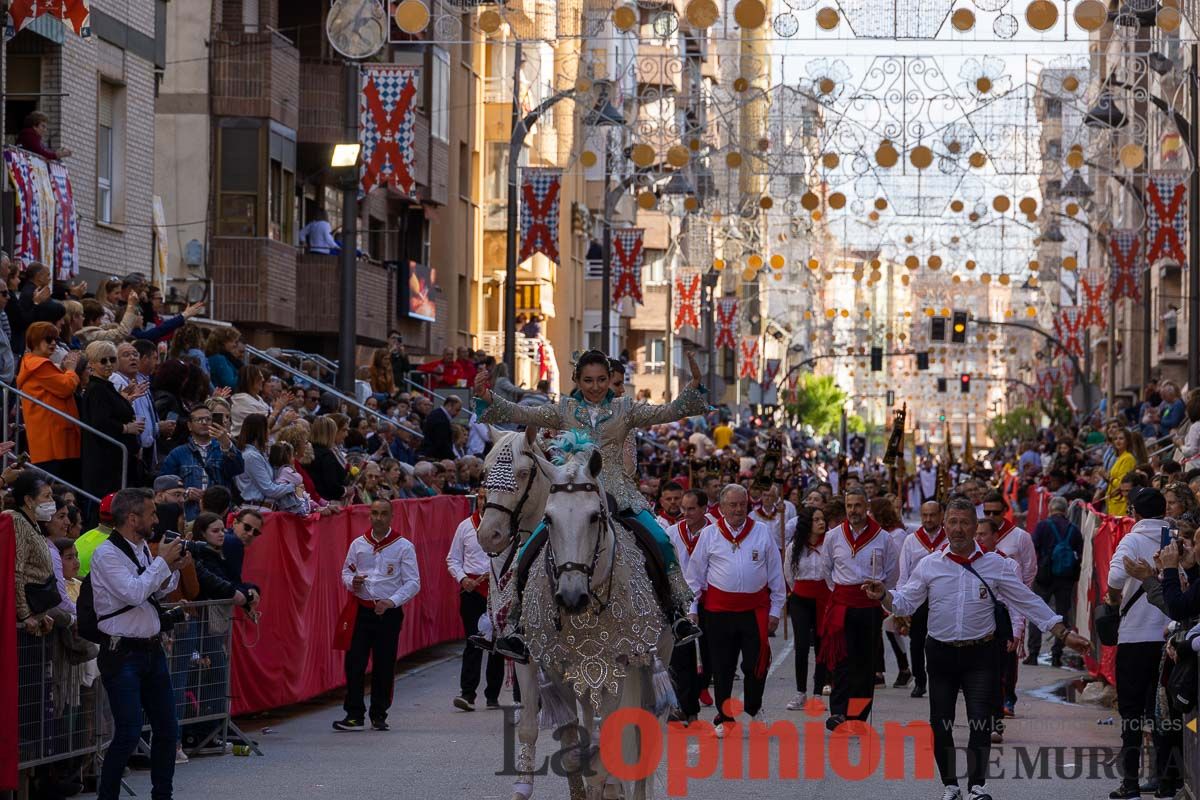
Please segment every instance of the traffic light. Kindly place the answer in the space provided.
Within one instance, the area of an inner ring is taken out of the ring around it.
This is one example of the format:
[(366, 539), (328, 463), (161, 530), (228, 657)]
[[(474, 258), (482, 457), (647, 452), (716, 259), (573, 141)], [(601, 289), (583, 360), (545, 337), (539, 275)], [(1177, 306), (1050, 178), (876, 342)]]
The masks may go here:
[(961, 392), (965, 394), (970, 392), (971, 376), (967, 373), (961, 373), (960, 378)]
[(966, 311), (954, 311), (952, 319), (952, 326), (951, 339), (952, 343), (962, 344), (966, 342), (966, 334), (968, 315)]
[(870, 351), (871, 369), (872, 372), (880, 372), (883, 368), (883, 349), (880, 347), (872, 347)]
[(929, 352), (919, 352), (916, 354), (917, 360), (917, 369), (920, 371), (927, 371), (929, 368)]
[(939, 393), (945, 393), (947, 390), (947, 379), (943, 377), (937, 378), (937, 389)]
[(946, 322), (946, 318), (937, 316), (931, 318), (931, 331), (930, 335), (931, 341), (945, 341)]
[(938, 416), (939, 422), (945, 422), (947, 416), (943, 413)]

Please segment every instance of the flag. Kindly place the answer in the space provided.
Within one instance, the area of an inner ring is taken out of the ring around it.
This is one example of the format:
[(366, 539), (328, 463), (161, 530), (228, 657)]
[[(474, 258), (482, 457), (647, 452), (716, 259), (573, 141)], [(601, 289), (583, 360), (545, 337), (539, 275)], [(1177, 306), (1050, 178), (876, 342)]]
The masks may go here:
[(1110, 252), (1112, 260), (1111, 277), (1109, 283), (1111, 303), (1123, 297), (1140, 300), (1141, 294), (1139, 283), (1144, 262), (1139, 253), (1141, 243), (1138, 231), (1133, 229), (1120, 229), (1111, 231), (1109, 242)]
[(698, 313), (701, 282), (701, 275), (698, 269), (684, 269), (675, 277), (674, 284), (675, 295), (674, 300), (676, 310), (673, 325), (673, 331), (677, 334), (684, 326), (690, 326), (698, 329), (700, 325)]
[(717, 348), (724, 347), (730, 349), (736, 349), (736, 321), (739, 304), (737, 297), (720, 299), (715, 308), (716, 318), (716, 333), (714, 345)]
[(6, 38), (10, 39), (41, 16), (49, 16), (59, 19), (78, 36), (87, 38), (92, 35), (90, 19), (90, 0), (12, 0), (9, 7), (10, 24), (6, 31)]
[(387, 64), (369, 64), (361, 66), (360, 123), (360, 143), (362, 147), (360, 195), (365, 195), (378, 185), (389, 185), (406, 195), (413, 195), (415, 180), (412, 173), (414, 164), (414, 101), (419, 68)]
[(612, 253), (615, 259), (613, 271), (614, 282), (612, 303), (617, 305), (623, 297), (631, 297), (636, 304), (644, 304), (641, 289), (641, 270), (643, 262), (643, 228), (624, 228), (612, 230)]
[(738, 349), (739, 355), (738, 375), (739, 379), (746, 378), (753, 380), (758, 380), (759, 342), (758, 337), (754, 336), (743, 337)]
[(1087, 270), (1080, 275), (1079, 284), (1080, 293), (1084, 301), (1084, 312), (1081, 324), (1083, 328), (1106, 328), (1107, 322), (1104, 293), (1106, 287), (1103, 273), (1098, 270)]
[(1182, 265), (1188, 261), (1183, 241), (1187, 234), (1188, 217), (1187, 196), (1187, 174), (1173, 172), (1150, 175), (1147, 181), (1145, 191), (1145, 205), (1147, 236), (1149, 244), (1147, 248), (1147, 262), (1152, 265), (1160, 259), (1170, 259)]
[(768, 358), (765, 363), (764, 374), (761, 384), (764, 391), (772, 386), (779, 371), (782, 363), (780, 359), (772, 359)]
[(520, 221), (520, 252), (518, 262), (523, 262), (539, 251), (555, 263), (559, 263), (558, 240), (560, 199), (562, 169), (524, 168), (521, 190)]
[(1053, 319), (1053, 324), (1055, 332), (1065, 350), (1079, 358), (1083, 357), (1083, 347), (1080, 334), (1083, 329), (1083, 323), (1084, 317), (1083, 308), (1078, 306), (1068, 306), (1060, 309)]

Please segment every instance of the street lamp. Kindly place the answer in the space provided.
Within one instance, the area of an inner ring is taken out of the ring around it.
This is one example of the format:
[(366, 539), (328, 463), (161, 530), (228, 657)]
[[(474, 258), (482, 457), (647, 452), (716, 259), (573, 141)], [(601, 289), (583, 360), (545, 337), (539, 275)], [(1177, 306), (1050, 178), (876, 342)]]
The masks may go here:
[(335, 144), (329, 164), (343, 195), (342, 247), (340, 253), (340, 308), (338, 352), (339, 366), (337, 374), (339, 391), (353, 396), (355, 379), (356, 311), (356, 293), (358, 194), (358, 170), (361, 146), (358, 142)]

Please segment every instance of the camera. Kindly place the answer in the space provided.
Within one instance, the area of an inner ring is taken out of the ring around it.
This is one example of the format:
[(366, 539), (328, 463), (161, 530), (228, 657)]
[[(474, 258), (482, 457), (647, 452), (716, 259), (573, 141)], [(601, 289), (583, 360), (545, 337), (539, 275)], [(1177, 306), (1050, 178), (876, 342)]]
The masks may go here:
[(158, 613), (161, 632), (170, 632), (177, 625), (183, 623), (186, 619), (186, 613), (184, 608), (180, 607), (175, 607), (168, 609), (164, 609), (160, 608)]
[(184, 539), (178, 532), (167, 530), (162, 537), (162, 543), (172, 542), (180, 539), (184, 553), (188, 554), (195, 558), (201, 557), (211, 549), (207, 543)]

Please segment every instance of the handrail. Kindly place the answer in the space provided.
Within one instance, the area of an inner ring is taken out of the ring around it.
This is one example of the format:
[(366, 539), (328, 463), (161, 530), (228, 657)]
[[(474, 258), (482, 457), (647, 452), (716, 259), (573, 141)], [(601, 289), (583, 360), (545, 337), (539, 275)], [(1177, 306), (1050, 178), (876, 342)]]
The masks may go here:
[[(122, 452), (123, 456), (122, 460), (120, 489), (127, 488), (129, 450), (122, 442), (87, 424), (78, 418), (57, 409), (11, 385), (0, 381), (0, 390), (3, 394), (5, 408), (8, 408), (8, 393), (12, 392), (38, 406), (117, 446)], [(8, 414), (4, 412), (2, 429), (4, 441), (9, 441), (9, 423)], [(22, 413), (19, 402), (17, 408), (18, 422)]]
[(338, 370), (338, 363), (323, 356), (293, 349), (275, 348), (270, 348), (267, 352), (277, 352), (293, 359), (297, 359), (302, 362), (306, 361), (310, 361), (316, 364), (321, 368), (335, 376)]
[[(31, 470), (46, 478), (49, 482), (60, 484), (66, 487), (76, 494), (87, 498), (97, 504), (103, 502), (100, 498), (62, 478), (32, 463), (27, 463), (19, 467), (23, 470)], [(17, 457), (11, 452), (0, 459), (0, 463), (5, 464), (5, 470), (10, 459), (15, 462)]]
[(369, 407), (306, 374), (299, 371), (257, 348), (246, 344), (245, 349), (247, 353), (258, 359), (285, 371), (289, 374), (321, 389), (323, 393), (330, 394), (365, 413), (387, 424), (406, 431), (415, 436), (423, 438), (423, 433), (394, 420), (376, 410)]
[(404, 379), (405, 383), (414, 387), (421, 392), (429, 395), (434, 399), (438, 400), (444, 403), (447, 398), (447, 396), (441, 394), (406, 377)]
[(638, 431), (636, 435), (637, 440), (641, 442), (650, 444), (655, 448), (664, 452), (669, 451), (669, 448), (652, 439), (644, 432)]

